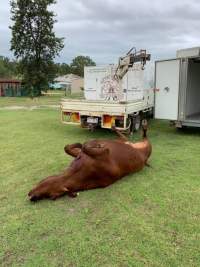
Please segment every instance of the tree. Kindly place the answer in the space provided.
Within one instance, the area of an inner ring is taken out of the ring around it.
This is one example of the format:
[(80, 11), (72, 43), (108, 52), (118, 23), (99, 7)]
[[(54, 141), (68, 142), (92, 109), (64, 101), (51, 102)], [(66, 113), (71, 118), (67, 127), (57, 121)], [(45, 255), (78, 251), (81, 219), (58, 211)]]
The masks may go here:
[(90, 57), (86, 56), (79, 56), (75, 57), (72, 61), (71, 65), (70, 65), (72, 73), (78, 75), (82, 77), (84, 76), (84, 66), (96, 66), (96, 64)]
[(12, 62), (9, 58), (1, 56), (0, 57), (0, 78), (16, 78), (18, 77), (17, 68), (17, 62), (12, 60)]
[(0, 60), (0, 78), (3, 78), (7, 77), (7, 70), (3, 63), (4, 62)]
[(58, 75), (62, 75), (60, 76), (65, 75), (71, 73), (71, 69), (69, 65), (65, 63), (57, 63), (56, 66), (56, 74)]
[(23, 83), (29, 90), (32, 96), (36, 96), (41, 95), (41, 91), (48, 87), (48, 83), (52, 81), (55, 77), (56, 69), (53, 59), (57, 56), (63, 47), (63, 38), (57, 38), (53, 30), (54, 24), (56, 22), (54, 13), (49, 10), (49, 6), (57, 2), (54, 0), (11, 0), (11, 9), (13, 25), (10, 27), (12, 31), (11, 48), (16, 58), (20, 61), (19, 70), (22, 75)]

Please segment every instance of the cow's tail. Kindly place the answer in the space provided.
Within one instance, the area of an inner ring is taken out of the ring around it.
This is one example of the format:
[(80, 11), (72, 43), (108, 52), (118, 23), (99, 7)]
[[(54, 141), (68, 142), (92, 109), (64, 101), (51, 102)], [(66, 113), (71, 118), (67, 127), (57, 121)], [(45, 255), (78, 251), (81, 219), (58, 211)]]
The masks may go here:
[(147, 134), (148, 124), (146, 119), (143, 119), (142, 122), (142, 129), (143, 131), (142, 138), (145, 139), (147, 138)]

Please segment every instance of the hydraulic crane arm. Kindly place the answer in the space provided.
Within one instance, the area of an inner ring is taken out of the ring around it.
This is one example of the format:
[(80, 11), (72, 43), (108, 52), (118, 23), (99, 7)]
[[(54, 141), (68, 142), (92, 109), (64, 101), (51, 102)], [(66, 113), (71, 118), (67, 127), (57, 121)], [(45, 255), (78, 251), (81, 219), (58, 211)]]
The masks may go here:
[(146, 61), (149, 61), (151, 56), (151, 55), (146, 53), (146, 50), (144, 50), (136, 51), (136, 48), (134, 46), (133, 48), (129, 50), (127, 54), (123, 57), (121, 57), (119, 58), (119, 62), (114, 76), (117, 80), (121, 80), (128, 71), (128, 69), (132, 67), (134, 63), (138, 62), (142, 62), (141, 63), (143, 69), (146, 63)]

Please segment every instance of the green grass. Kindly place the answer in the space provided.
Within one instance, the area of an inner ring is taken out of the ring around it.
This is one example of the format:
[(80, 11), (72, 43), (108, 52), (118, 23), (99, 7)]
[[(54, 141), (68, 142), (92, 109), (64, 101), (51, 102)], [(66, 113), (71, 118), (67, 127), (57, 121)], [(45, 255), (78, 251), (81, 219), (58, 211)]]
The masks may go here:
[(0, 97), (0, 108), (14, 106), (22, 106), (29, 107), (34, 106), (53, 105), (59, 105), (60, 103), (61, 98), (64, 97), (70, 98), (79, 99), (83, 98), (83, 93), (71, 94), (73, 95), (67, 94), (65, 97), (64, 92), (60, 91), (57, 91), (61, 93), (61, 95), (57, 95), (47, 96), (36, 97), (32, 99), (29, 97)]
[[(82, 192), (76, 199), (64, 197), (56, 201), (44, 200), (37, 203), (28, 202), (27, 195), (28, 191), (41, 179), (51, 174), (57, 173), (66, 167), (72, 159), (63, 152), (64, 145), (68, 143), (81, 142), (93, 138), (115, 138), (114, 134), (106, 131), (97, 131), (92, 133), (75, 126), (61, 125), (58, 110), (47, 110), (21, 111), (0, 111), (0, 145), (1, 149), (0, 160), (1, 164), (0, 173), (0, 266), (28, 266), (32, 267), (55, 266), (77, 267), (116, 266), (122, 267), (131, 266), (168, 266), (179, 267), (200, 266), (200, 156), (200, 131), (179, 132), (172, 128), (165, 122), (151, 121), (149, 135), (153, 145), (153, 153), (150, 162), (153, 168), (147, 168), (136, 174), (127, 177), (107, 188)], [(136, 134), (133, 139), (138, 140), (140, 134)]]

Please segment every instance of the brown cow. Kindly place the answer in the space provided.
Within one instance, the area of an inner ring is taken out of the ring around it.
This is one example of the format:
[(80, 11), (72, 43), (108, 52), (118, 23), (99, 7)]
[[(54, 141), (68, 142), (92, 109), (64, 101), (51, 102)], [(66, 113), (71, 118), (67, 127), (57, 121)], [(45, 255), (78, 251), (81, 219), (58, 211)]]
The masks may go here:
[(133, 143), (129, 142), (124, 135), (114, 128), (113, 129), (119, 136), (120, 138), (116, 140), (94, 140), (84, 143), (83, 145), (79, 143), (65, 146), (65, 152), (75, 158), (67, 169), (60, 174), (48, 177), (40, 182), (34, 189), (29, 192), (28, 196), (31, 201), (35, 201), (44, 198), (49, 198), (54, 200), (59, 197), (65, 194), (71, 197), (75, 197), (79, 191), (97, 188), (103, 188), (111, 184), (129, 174), (139, 171), (146, 165), (148, 166), (147, 160), (151, 154), (151, 145), (146, 136), (147, 126), (146, 120), (143, 120), (142, 127), (143, 125), (143, 139), (141, 142)]

